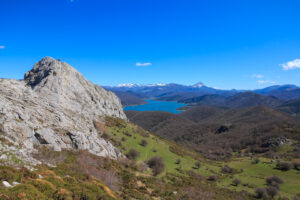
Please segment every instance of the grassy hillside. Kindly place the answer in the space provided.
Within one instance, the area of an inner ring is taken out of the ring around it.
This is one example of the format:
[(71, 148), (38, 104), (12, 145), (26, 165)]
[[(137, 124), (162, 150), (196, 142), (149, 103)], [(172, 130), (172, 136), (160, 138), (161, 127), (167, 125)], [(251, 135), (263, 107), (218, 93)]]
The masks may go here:
[[(227, 159), (231, 156), (233, 152), (237, 152), (243, 150), (253, 153), (264, 153), (268, 154), (276, 151), (279, 143), (285, 143), (291, 140), (300, 141), (300, 123), (298, 119), (289, 115), (273, 109), (259, 106), (246, 108), (227, 109), (205, 106), (193, 107), (177, 115), (171, 113), (161, 112), (141, 112), (129, 113), (129, 118), (131, 121), (163, 138), (174, 141), (181, 145), (195, 150), (201, 153), (205, 157), (216, 160)], [(293, 147), (297, 146), (294, 142)], [(298, 150), (293, 154), (297, 154)]]
[[(133, 124), (114, 118), (106, 118), (104, 122), (96, 124), (100, 134), (120, 148), (125, 155), (133, 148), (141, 154), (135, 159), (130, 160), (125, 158), (114, 160), (96, 156), (84, 151), (72, 151), (53, 152), (46, 148), (41, 148), (35, 157), (54, 166), (38, 165), (32, 172), (22, 167), (18, 169), (6, 166), (0, 167), (0, 181), (6, 181), (11, 184), (15, 181), (21, 183), (15, 187), (7, 188), (0, 184), (0, 199), (14, 199), (18, 200), (33, 199), (147, 199), (159, 200), (204, 199), (228, 200), (235, 199), (255, 199), (255, 187), (267, 187), (265, 180), (268, 176), (277, 175), (285, 182), (280, 187), (279, 194), (275, 197), (287, 197), (291, 199), (300, 193), (300, 177), (299, 168), (291, 169), (284, 171), (277, 169), (275, 159), (271, 164), (271, 160), (257, 156), (256, 158), (251, 154), (233, 154), (231, 159), (225, 162), (207, 160), (199, 154), (180, 147), (174, 143), (158, 137)], [(144, 165), (153, 155), (162, 157), (165, 167), (162, 173), (154, 177), (151, 169)], [(296, 159), (287, 160), (289, 153), (294, 150), (285, 146), (278, 150), (278, 155), (282, 155), (277, 161), (293, 163), (300, 161)], [(242, 182), (237, 186), (233, 186), (232, 181), (237, 178)], [(260, 161), (253, 165), (257, 157)]]
[[(300, 196), (300, 173), (299, 169), (292, 169), (287, 171), (283, 171), (276, 168), (276, 162), (289, 162), (287, 163), (300, 162), (296, 159), (287, 155), (294, 150), (289, 145), (283, 146), (277, 150), (278, 159), (274, 160), (267, 158), (261, 157), (262, 155), (247, 154), (243, 155), (237, 154), (233, 154), (232, 158), (225, 162), (215, 162), (205, 159), (200, 155), (178, 147), (176, 144), (160, 138), (132, 124), (127, 124), (125, 125), (114, 125), (107, 130), (111, 135), (113, 140), (120, 142), (120, 147), (127, 147), (122, 149), (125, 154), (129, 149), (133, 148), (141, 153), (137, 160), (139, 162), (146, 161), (151, 157), (157, 155), (161, 156), (165, 162), (166, 168), (164, 172), (160, 177), (166, 176), (166, 174), (171, 173), (183, 175), (183, 171), (191, 171), (205, 178), (216, 177), (216, 183), (213, 182), (213, 187), (232, 190), (230, 191), (246, 191), (255, 196), (255, 191), (257, 187), (267, 188), (266, 178), (275, 175), (279, 176), (284, 182), (280, 187), (279, 194), (282, 197), (292, 198), (298, 195)], [(221, 170), (227, 165), (233, 169), (232, 173), (228, 173)], [(239, 179), (242, 183), (237, 186), (233, 186), (232, 182), (235, 179)], [(140, 145), (142, 140), (146, 140), (148, 144), (145, 146)], [(196, 161), (200, 161), (201, 165), (200, 168), (195, 167)], [(176, 163), (177, 158), (181, 160), (180, 168)], [(208, 184), (212, 183), (209, 181), (204, 181)], [(255, 164), (255, 160), (259, 160), (258, 163)], [(122, 142), (122, 138), (127, 139)]]
[[(164, 173), (168, 172), (173, 173), (178, 173), (178, 169), (187, 171), (192, 170), (203, 175), (213, 175), (209, 170), (214, 170), (217, 168), (215, 166), (207, 163), (203, 163), (203, 167), (198, 169), (195, 167), (195, 163), (203, 159), (198, 155), (181, 147), (178, 147), (176, 144), (153, 135), (139, 127), (133, 124), (127, 123), (123, 121), (110, 118), (107, 119), (114, 121), (108, 122), (112, 125), (107, 127), (106, 133), (107, 135), (115, 145), (122, 149), (122, 152), (126, 155), (130, 149), (134, 149), (138, 151), (141, 155), (137, 157), (136, 161), (141, 162), (147, 162), (150, 158), (154, 156), (158, 156), (162, 157), (165, 163), (166, 167)], [(145, 146), (141, 145), (142, 140), (146, 141), (147, 145)], [(180, 159), (180, 164), (176, 164), (176, 160)]]
[[(265, 188), (267, 187), (266, 178), (270, 177), (275, 175), (279, 177), (283, 180), (283, 184), (280, 186), (279, 193), (282, 197), (286, 197), (290, 199), (298, 195), (300, 195), (300, 171), (293, 169), (287, 171), (283, 171), (276, 169), (276, 163), (270, 159), (264, 158), (259, 158), (259, 163), (255, 164), (253, 159), (249, 157), (245, 157), (243, 158), (236, 158), (231, 161), (227, 163), (231, 168), (237, 169), (238, 172), (230, 176), (221, 177), (217, 185), (220, 187), (238, 191), (247, 191), (253, 194), (257, 187)], [(242, 181), (238, 186), (234, 186), (232, 183), (234, 179), (238, 179)]]

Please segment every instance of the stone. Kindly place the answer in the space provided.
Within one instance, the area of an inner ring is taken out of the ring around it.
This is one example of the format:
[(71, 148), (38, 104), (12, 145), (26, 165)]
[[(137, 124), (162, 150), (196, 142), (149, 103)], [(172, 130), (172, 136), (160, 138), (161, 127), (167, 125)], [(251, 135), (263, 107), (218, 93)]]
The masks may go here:
[(105, 156), (116, 159), (122, 155), (119, 150), (110, 143), (101, 138), (94, 125), (94, 121), (102, 121), (104, 116), (116, 117), (127, 120), (120, 101), (112, 92), (107, 91), (84, 78), (84, 76), (68, 64), (49, 57), (46, 57), (34, 65), (33, 69), (26, 73), (23, 80), (4, 79), (0, 79), (0, 136), (6, 138), (22, 149), (24, 156), (30, 157), (32, 152), (36, 152), (36, 146), (45, 146), (57, 151), (61, 151), (62, 149), (87, 150), (91, 153), (101, 156)]
[(2, 182), (5, 187), (10, 188), (13, 186), (9, 183), (10, 182), (4, 181)]

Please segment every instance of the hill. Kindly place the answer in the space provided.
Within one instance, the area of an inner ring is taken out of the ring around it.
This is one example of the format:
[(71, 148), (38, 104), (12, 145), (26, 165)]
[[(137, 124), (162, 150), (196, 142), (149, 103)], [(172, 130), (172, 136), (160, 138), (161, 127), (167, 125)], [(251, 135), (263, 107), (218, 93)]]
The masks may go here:
[(296, 117), (300, 117), (300, 101), (298, 100), (290, 100), (292, 101), (288, 101), (277, 107), (280, 111), (284, 112)]
[(257, 106), (261, 106), (272, 107), (270, 108), (276, 107), (282, 104), (284, 101), (272, 96), (265, 96), (251, 92), (241, 92), (243, 93), (239, 93), (232, 96), (227, 97), (219, 95), (206, 95), (197, 97), (189, 98), (179, 101), (193, 106), (198, 105), (216, 106), (218, 107), (237, 108), (241, 108)]
[(139, 95), (133, 92), (114, 91), (114, 92), (118, 97), (121, 101), (121, 102), (124, 107), (126, 106), (139, 105), (146, 104), (147, 102), (142, 99), (144, 98)]
[(176, 115), (170, 113), (150, 112), (140, 112), (135, 115), (128, 115), (129, 120), (155, 133), (160, 136), (174, 141), (187, 147), (192, 148), (200, 152), (209, 158), (216, 159), (223, 159), (231, 156), (232, 151), (238, 151), (245, 149), (250, 152), (272, 152), (273, 145), (266, 145), (270, 140), (274, 141), (284, 139), (291, 139), (299, 141), (300, 131), (299, 120), (281, 112), (269, 108), (257, 106), (255, 107), (228, 109), (204, 106), (198, 107), (192, 107), (186, 111)]

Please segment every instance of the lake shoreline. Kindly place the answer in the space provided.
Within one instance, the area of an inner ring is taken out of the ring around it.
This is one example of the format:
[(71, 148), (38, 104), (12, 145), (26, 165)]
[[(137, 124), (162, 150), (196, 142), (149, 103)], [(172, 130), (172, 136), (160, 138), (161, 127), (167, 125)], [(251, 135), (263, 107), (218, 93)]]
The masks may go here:
[(133, 106), (128, 106), (124, 107), (124, 111), (132, 110), (141, 111), (163, 111), (170, 112), (176, 114), (183, 112), (183, 110), (178, 110), (182, 107), (186, 106), (187, 104), (175, 102), (165, 101), (158, 101), (150, 99), (144, 100), (148, 103), (145, 104)]

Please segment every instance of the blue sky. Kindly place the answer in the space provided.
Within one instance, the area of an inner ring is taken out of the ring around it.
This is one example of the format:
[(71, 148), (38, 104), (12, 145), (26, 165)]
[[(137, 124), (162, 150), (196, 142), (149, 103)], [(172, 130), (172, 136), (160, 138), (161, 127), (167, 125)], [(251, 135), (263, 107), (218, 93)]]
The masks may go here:
[(0, 0), (0, 77), (21, 79), (24, 73), (30, 69), (35, 62), (46, 56), (59, 58), (75, 67), (90, 80), (101, 85), (115, 85), (121, 83), (168, 83), (172, 82), (190, 85), (200, 81), (209, 86), (227, 89), (233, 88), (242, 89), (260, 88), (275, 84), (295, 84), (300, 86), (300, 55), (300, 0), (294, 0), (155, 0), (31, 0)]

